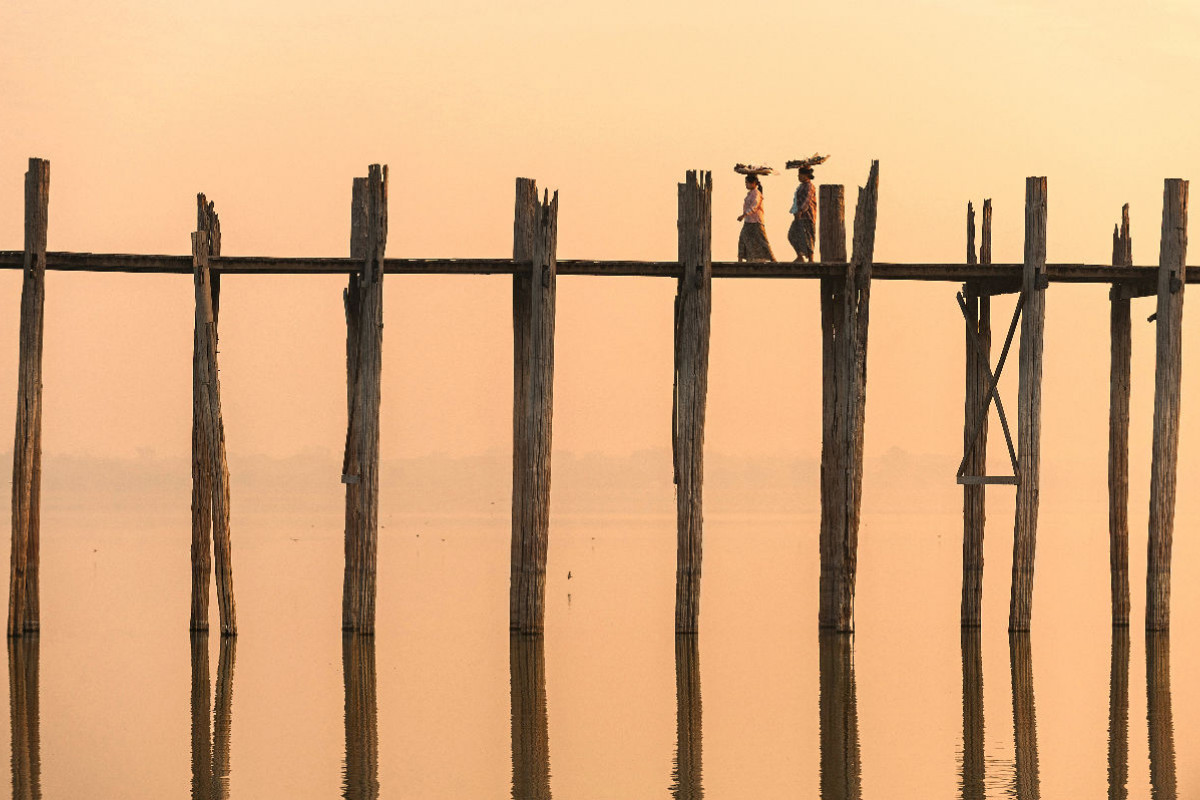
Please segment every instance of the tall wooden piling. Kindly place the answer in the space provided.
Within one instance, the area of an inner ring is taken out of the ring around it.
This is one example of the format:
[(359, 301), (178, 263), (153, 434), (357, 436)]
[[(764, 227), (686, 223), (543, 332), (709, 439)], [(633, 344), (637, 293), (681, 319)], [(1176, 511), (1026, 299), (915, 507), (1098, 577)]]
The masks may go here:
[(529, 292), (528, 339), (522, 351), (527, 363), (527, 377), (524, 409), (523, 446), (513, 451), (523, 459), (520, 488), (523, 496), (520, 517), (517, 617), (517, 629), (526, 634), (541, 633), (544, 627), (545, 577), (548, 543), (549, 505), (551, 470), (554, 346), (557, 258), (556, 254), (558, 197), (557, 191), (551, 199), (544, 194), (542, 202), (537, 204), (530, 271)]
[(548, 800), (551, 796), (549, 780), (550, 776), (544, 640), (539, 636), (524, 636), (518, 633), (510, 633), (510, 675), (512, 778), (512, 797), (533, 800)]
[(853, 657), (853, 637), (837, 635), (834, 631), (820, 631), (819, 638), (820, 792), (823, 800), (861, 800), (861, 757), (858, 724), (856, 684)]
[(348, 428), (342, 481), (347, 485), (346, 516), (346, 571), (343, 600), (343, 630), (373, 635), (375, 628), (376, 575), (378, 530), (379, 460), (379, 415), (380, 411), (383, 319), (383, 277), (388, 224), (387, 203), (387, 166), (370, 165), (367, 178), (355, 180), (352, 196), (351, 250), (360, 254), (362, 266), (357, 281), (351, 278), (345, 296), (348, 332)]
[(1011, 672), (1015, 754), (1014, 795), (1020, 800), (1035, 800), (1040, 797), (1040, 781), (1037, 742), (1037, 731), (1031, 644), (1028, 632), (1010, 633), (1010, 666)]
[(42, 369), (45, 281), (50, 167), (48, 161), (31, 157), (25, 177), (25, 215), (23, 277), (19, 333), (18, 384), (12, 491), (12, 541), (10, 561), (10, 592), (7, 629), (9, 637), (39, 630), (38, 571), (40, 527)]
[(858, 533), (861, 508), (863, 437), (865, 421), (867, 334), (878, 195), (878, 161), (873, 161), (866, 186), (860, 189), (856, 209), (852, 252), (840, 284), (836, 281), (828, 298), (823, 290), (822, 304), (831, 306), (829, 315), (824, 314), (823, 361), (833, 368), (825, 370), (823, 396), (827, 406), (823, 413), (830, 450), (823, 443), (823, 484), (823, 532), (821, 604), (819, 610), (819, 625), (845, 632), (853, 632)]
[(1039, 501), (1041, 395), (1046, 276), (1047, 184), (1046, 177), (1029, 177), (1026, 184), (1024, 264), (1022, 287), (1023, 305), (1019, 362), (1018, 428), (1018, 465), (1009, 625), (1009, 631), (1028, 631), (1031, 622), (1034, 567)]
[(1154, 417), (1147, 570), (1146, 630), (1167, 631), (1170, 621), (1170, 572), (1176, 487), (1182, 360), (1181, 349), (1187, 231), (1188, 181), (1167, 178), (1164, 185), (1164, 194), (1158, 279)]
[(675, 655), (677, 702), (677, 744), (672, 773), (671, 795), (676, 800), (703, 800), (703, 785), (702, 703), (700, 675), (699, 637), (678, 633), (675, 638)]
[(1169, 632), (1165, 631), (1148, 631), (1146, 639), (1147, 720), (1148, 724), (1151, 795), (1154, 800), (1175, 800), (1178, 796), (1171, 693)]
[(12, 796), (16, 800), (40, 800), (42, 796), (40, 776), (39, 666), (39, 636), (31, 630), (30, 635), (8, 639), (8, 651), (10, 699)]
[(1127, 624), (1114, 626), (1112, 633), (1110, 679), (1110, 707), (1108, 737), (1108, 756), (1109, 800), (1125, 800), (1128, 795), (1128, 742), (1130, 631)]
[[(229, 474), (227, 465), (219, 380), (215, 307), (209, 258), (217, 255), (220, 239), (219, 221), (212, 204), (200, 193), (197, 197), (198, 209), (198, 229), (192, 236), (193, 272), (195, 295), (194, 360), (194, 385), (199, 387), (199, 404), (193, 407), (200, 421), (192, 426), (201, 428), (198, 438), (202, 445), (203, 459), (199, 466), (200, 479), (193, 488), (193, 499), (202, 498), (205, 485), (211, 493), (211, 519), (216, 580), (221, 631), (223, 636), (237, 634), (231, 558)], [(193, 629), (207, 629), (207, 571), (201, 577), (195, 560), (193, 566)], [(200, 519), (193, 515), (193, 554), (197, 552), (195, 540)], [(202, 589), (197, 585), (202, 582), (206, 585)], [(203, 600), (203, 608), (196, 608)]]
[[(837, 392), (837, 363), (834, 356), (840, 321), (837, 314), (842, 290), (842, 279), (832, 275), (819, 278), (820, 312), (822, 336), (822, 434), (820, 502), (821, 512), (819, 537), (820, 555), (819, 601), (819, 625), (826, 628), (834, 626), (837, 582), (834, 570), (838, 536), (844, 525), (844, 508), (835, 496), (836, 477), (841, 471), (841, 450), (837, 445), (844, 422), (838, 413)], [(845, 263), (847, 259), (844, 213), (844, 187), (840, 185), (823, 185), (819, 187), (820, 249), (822, 263)]]
[[(965, 346), (964, 467), (967, 475), (981, 476), (986, 474), (987, 433), (990, 383), (991, 319), (990, 297), (978, 281), (968, 281), (964, 287), (966, 338)], [(962, 626), (975, 627), (981, 625), (981, 610), (984, 562), (985, 498), (986, 485), (966, 483), (963, 487), (963, 580), (960, 619)], [(991, 199), (984, 201), (979, 262), (986, 266), (991, 264)], [(967, 264), (976, 264), (974, 213), (973, 205), (968, 203), (968, 233)]]
[(678, 245), (681, 275), (678, 285), (675, 336), (677, 358), (675, 407), (676, 413), (675, 449), (677, 472), (677, 561), (675, 633), (682, 634), (698, 633), (701, 577), (703, 513), (702, 509), (704, 428), (705, 424), (711, 316), (711, 289), (712, 269), (711, 246), (711, 172), (688, 171), (678, 193)]
[[(527, 481), (529, 451), (527, 427), (530, 373), (529, 354), (532, 318), (532, 289), (530, 271), (513, 270), (513, 392), (512, 547), (510, 565), (510, 630), (520, 630), (520, 587), (526, 528), (523, 522), (530, 502)], [(537, 221), (538, 207), (536, 181), (526, 178), (516, 178), (513, 236), (513, 261), (532, 263)]]
[[(1108, 472), (1112, 624), (1117, 627), (1129, 625), (1130, 597), (1128, 566), (1128, 463), (1129, 409), (1131, 382), (1131, 319), (1130, 298), (1122, 293), (1120, 284), (1114, 284), (1110, 293), (1110, 398)], [(1129, 204), (1122, 207), (1122, 218), (1119, 228), (1114, 226), (1112, 263), (1114, 267), (1132, 266), (1132, 257), (1129, 218)]]
[(373, 637), (347, 632), (343, 634), (343, 657), (345, 744), (345, 779), (342, 796), (356, 800), (376, 800), (379, 796), (378, 762), (379, 758), (376, 687), (375, 642)]

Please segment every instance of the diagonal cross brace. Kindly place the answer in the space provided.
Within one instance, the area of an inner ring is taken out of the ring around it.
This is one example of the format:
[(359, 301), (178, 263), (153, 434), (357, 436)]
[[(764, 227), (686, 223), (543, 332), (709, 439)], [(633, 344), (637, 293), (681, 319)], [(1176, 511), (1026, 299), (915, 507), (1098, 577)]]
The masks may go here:
[[(997, 385), (1008, 355), (1025, 300), (1025, 294), (1020, 293), (994, 375), (991, 370), (988, 357), (978, 337), (978, 333), (973, 330), (970, 340), (983, 363), (989, 377), (989, 384), (984, 407), (969, 438), (969, 442), (957, 472), (957, 478), (961, 481), (966, 478), (983, 476), (964, 476), (966, 463), (978, 443), (979, 434), (992, 400), (995, 400), (996, 405), (1013, 469), (1013, 484), (1018, 471), (1017, 458), (1002, 402), (997, 390)], [(970, 318), (963, 294), (960, 292), (955, 296), (965, 319), (969, 322)]]

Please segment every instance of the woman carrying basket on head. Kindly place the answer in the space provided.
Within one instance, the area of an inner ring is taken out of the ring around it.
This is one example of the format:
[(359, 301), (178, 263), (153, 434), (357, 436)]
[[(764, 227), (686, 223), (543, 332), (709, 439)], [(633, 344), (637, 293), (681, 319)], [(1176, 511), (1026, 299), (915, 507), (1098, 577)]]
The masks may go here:
[(743, 171), (742, 164), (734, 169), (744, 174), (747, 191), (742, 213), (738, 218), (743, 224), (738, 243), (738, 261), (776, 261), (767, 238), (764, 223), (762, 186), (757, 171)]

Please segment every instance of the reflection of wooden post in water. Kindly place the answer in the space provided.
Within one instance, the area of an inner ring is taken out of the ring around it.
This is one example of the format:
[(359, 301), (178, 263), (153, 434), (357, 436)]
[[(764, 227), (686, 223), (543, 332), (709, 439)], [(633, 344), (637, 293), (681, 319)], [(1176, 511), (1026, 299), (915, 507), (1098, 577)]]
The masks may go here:
[[(1108, 767), (1110, 800), (1124, 800), (1127, 796), (1128, 766), (1128, 702), (1129, 630), (1127, 624), (1113, 626), (1110, 679), (1110, 705)], [(1114, 593), (1114, 602), (1119, 596)]]
[(15, 800), (42, 798), (40, 782), (40, 743), (39, 739), (38, 676), (39, 641), (37, 634), (8, 639), (10, 694), (10, 714), (12, 734), (12, 795)]
[(1015, 759), (1015, 796), (1021, 800), (1035, 800), (1040, 797), (1040, 784), (1037, 747), (1036, 716), (1035, 708), (1030, 637), (1028, 633), (1011, 633), (1010, 638), (1010, 658), (1013, 704)]
[(853, 637), (822, 631), (820, 635), (820, 700), (821, 800), (859, 800), (861, 796), (861, 769), (853, 656)]
[(236, 642), (235, 638), (222, 636), (220, 643), (214, 710), (210, 718), (210, 695), (208, 635), (204, 630), (191, 633), (191, 714), (192, 736), (192, 797), (196, 800), (226, 800), (229, 796), (229, 771), (232, 716), (232, 688)]
[(349, 800), (373, 800), (379, 796), (375, 646), (374, 637), (348, 633), (343, 635), (343, 671), (345, 698), (345, 767), (343, 796)]
[(1148, 721), (1151, 793), (1154, 800), (1173, 800), (1177, 797), (1175, 755), (1171, 702), (1170, 677), (1170, 657), (1169, 637), (1166, 632), (1148, 632), (1146, 639), (1147, 711)]
[(675, 635), (675, 646), (677, 702), (677, 748), (673, 773), (672, 796), (677, 800), (700, 800), (704, 796), (702, 782), (702, 707), (698, 637), (691, 635)]
[(982, 800), (985, 796), (984, 722), (983, 681), (981, 643), (981, 636), (978, 628), (964, 627), (961, 632), (963, 687), (963, 742), (961, 787), (963, 800)]
[(548, 800), (551, 796), (549, 781), (548, 715), (546, 698), (544, 644), (541, 636), (524, 636), (513, 632), (510, 636), (510, 648), (512, 779), (512, 795), (515, 800)]

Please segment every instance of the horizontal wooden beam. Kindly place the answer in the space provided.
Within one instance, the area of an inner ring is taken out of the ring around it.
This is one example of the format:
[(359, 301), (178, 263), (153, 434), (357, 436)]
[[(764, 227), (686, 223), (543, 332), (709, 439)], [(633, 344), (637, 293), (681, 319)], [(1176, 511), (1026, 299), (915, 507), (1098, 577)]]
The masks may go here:
[[(872, 280), (953, 281), (957, 282), (980, 281), (993, 292), (1003, 292), (1020, 279), (1021, 264), (972, 265), (945, 263), (874, 263)], [(191, 256), (60, 252), (47, 252), (47, 270), (126, 273), (192, 274)], [(345, 274), (361, 269), (361, 261), (347, 258), (224, 256), (211, 258), (211, 268), (223, 274)], [(504, 259), (411, 259), (387, 258), (384, 265), (387, 274), (510, 275), (519, 269), (528, 269), (528, 263)], [(712, 262), (713, 278), (816, 278), (843, 275), (845, 263), (741, 262)], [(1146, 284), (1154, 282), (1157, 266), (1117, 266), (1065, 263), (1046, 265), (1049, 282), (1116, 284)], [(679, 264), (669, 261), (597, 260), (563, 260), (558, 261), (557, 275), (630, 276), (678, 278)], [(23, 251), (0, 251), (0, 269), (23, 269)], [(1187, 282), (1200, 282), (1200, 269), (1187, 270)]]
[(960, 476), (956, 479), (959, 485), (986, 485), (999, 484), (1016, 485), (1018, 481), (1015, 476)]

